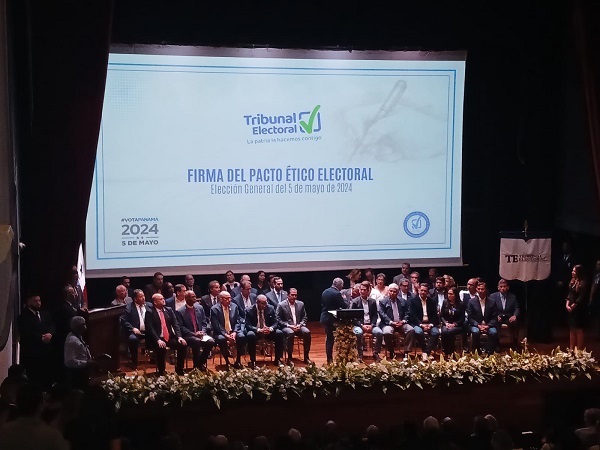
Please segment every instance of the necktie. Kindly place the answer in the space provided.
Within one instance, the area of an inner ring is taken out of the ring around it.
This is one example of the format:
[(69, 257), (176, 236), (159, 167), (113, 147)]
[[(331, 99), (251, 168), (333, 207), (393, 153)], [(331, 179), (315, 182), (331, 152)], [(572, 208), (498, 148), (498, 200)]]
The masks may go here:
[(36, 311), (36, 314), (39, 321), (41, 322), (41, 317), (39, 311)]
[(278, 293), (277, 294), (278, 303), (282, 302), (281, 301), (281, 294), (280, 292)]
[(216, 297), (212, 297), (212, 304), (215, 305), (216, 303)]
[(391, 302), (392, 304), (393, 316), (394, 322), (399, 322), (399, 313), (398, 308), (397, 301), (393, 301)]
[(197, 323), (195, 315), (195, 311), (194, 308), (187, 308), (188, 313), (190, 317), (191, 322), (192, 322), (194, 330), (194, 332), (197, 332), (198, 330)]
[(164, 311), (162, 309), (158, 311), (161, 323), (163, 338), (164, 341), (167, 342), (169, 341), (169, 334), (164, 315)]
[(225, 329), (227, 333), (230, 333), (231, 329), (230, 319), (229, 314), (229, 308), (223, 308), (224, 318), (225, 325)]
[(264, 317), (264, 312), (263, 310), (259, 310), (259, 327), (260, 329), (264, 328), (265, 324)]

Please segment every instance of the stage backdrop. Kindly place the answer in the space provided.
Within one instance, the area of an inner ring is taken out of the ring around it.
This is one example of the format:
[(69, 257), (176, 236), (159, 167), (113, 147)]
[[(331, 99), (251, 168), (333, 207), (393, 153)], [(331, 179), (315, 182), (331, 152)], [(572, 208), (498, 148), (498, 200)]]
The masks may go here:
[(500, 239), (500, 252), (499, 273), (502, 278), (509, 280), (518, 280), (526, 282), (532, 280), (545, 280), (550, 276), (551, 264), (551, 238), (535, 238), (529, 239), (505, 237)]

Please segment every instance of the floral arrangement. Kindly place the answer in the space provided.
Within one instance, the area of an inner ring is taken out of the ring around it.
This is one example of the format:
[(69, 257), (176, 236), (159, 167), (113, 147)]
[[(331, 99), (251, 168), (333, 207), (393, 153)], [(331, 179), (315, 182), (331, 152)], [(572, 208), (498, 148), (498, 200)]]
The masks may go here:
[(339, 325), (334, 332), (334, 349), (336, 353), (335, 363), (345, 365), (350, 362), (358, 361), (357, 342), (357, 338), (352, 324), (343, 323)]
[(427, 361), (413, 358), (375, 363), (366, 366), (355, 362), (319, 367), (313, 364), (304, 368), (283, 367), (273, 370), (265, 368), (206, 373), (195, 371), (183, 376), (172, 374), (158, 376), (142, 374), (111, 377), (102, 384), (104, 388), (115, 402), (118, 409), (123, 405), (151, 403), (158, 405), (177, 404), (212, 400), (218, 408), (223, 401), (258, 398), (268, 400), (274, 397), (288, 399), (292, 396), (309, 396), (340, 395), (344, 390), (362, 388), (379, 388), (384, 392), (393, 387), (404, 389), (415, 387), (421, 388), (472, 383), (483, 384), (493, 380), (523, 382), (528, 380), (557, 379), (573, 380), (581, 375), (590, 379), (599, 372), (591, 353), (584, 350), (566, 351), (557, 348), (549, 355), (530, 353), (527, 349), (520, 353), (512, 351), (506, 354), (496, 354), (484, 357), (474, 353)]

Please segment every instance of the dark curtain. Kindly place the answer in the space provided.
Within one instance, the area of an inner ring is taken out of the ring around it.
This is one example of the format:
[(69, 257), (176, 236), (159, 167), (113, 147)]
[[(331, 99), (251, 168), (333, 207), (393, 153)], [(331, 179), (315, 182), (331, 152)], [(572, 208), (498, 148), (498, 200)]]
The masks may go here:
[(600, 57), (600, 31), (598, 27), (598, 18), (600, 18), (600, 5), (597, 1), (587, 0), (577, 0), (575, 8), (574, 21), (574, 30), (579, 69), (582, 78), (585, 125), (588, 148), (592, 156), (597, 203), (595, 207), (600, 208)]
[(16, 20), (14, 35), (24, 34), (18, 29), (20, 20), (27, 28), (27, 48), (19, 48), (21, 40), (15, 39), (16, 51), (26, 50), (27, 58), (17, 58), (20, 65), (18, 76), (27, 78), (17, 80), (21, 122), (19, 144), (19, 199), (21, 226), (21, 241), (27, 245), (21, 259), (22, 275), (22, 296), (37, 291), (46, 306), (51, 306), (59, 298), (61, 287), (68, 281), (70, 268), (77, 262), (77, 250), (85, 235), (85, 221), (93, 173), (102, 109), (107, 67), (113, 5), (112, 0), (65, 1), (28, 0), (22, 8), (14, 4)]

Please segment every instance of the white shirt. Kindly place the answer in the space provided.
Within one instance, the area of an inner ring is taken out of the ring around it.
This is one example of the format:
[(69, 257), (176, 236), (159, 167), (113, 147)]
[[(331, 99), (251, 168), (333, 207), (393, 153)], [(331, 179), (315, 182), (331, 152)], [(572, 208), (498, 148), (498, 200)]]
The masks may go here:
[(423, 322), (428, 322), (427, 305), (427, 304), (426, 300), (421, 300), (423, 312)]
[(146, 310), (145, 305), (137, 305), (136, 303), (136, 307), (140, 321), (140, 331), (145, 331), (145, 318)]
[(364, 324), (369, 325), (370, 323), (370, 319), (369, 308), (368, 299), (362, 299), (362, 296), (361, 298), (364, 314), (364, 318), (363, 320)]
[(175, 300), (175, 311), (176, 311), (180, 309), (186, 305), (186, 304), (185, 300), (180, 301), (176, 299)]
[(480, 306), (482, 311), (482, 315), (485, 315), (485, 298), (483, 299), (479, 298)]
[(246, 308), (250, 308), (252, 305), (252, 304), (249, 297), (247, 298), (243, 297), (243, 294), (242, 297), (245, 309)]
[(290, 307), (292, 318), (292, 324), (295, 325), (297, 324), (296, 318), (295, 303), (292, 305), (290, 302)]

